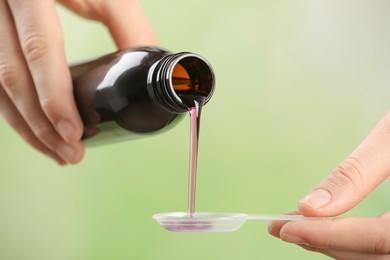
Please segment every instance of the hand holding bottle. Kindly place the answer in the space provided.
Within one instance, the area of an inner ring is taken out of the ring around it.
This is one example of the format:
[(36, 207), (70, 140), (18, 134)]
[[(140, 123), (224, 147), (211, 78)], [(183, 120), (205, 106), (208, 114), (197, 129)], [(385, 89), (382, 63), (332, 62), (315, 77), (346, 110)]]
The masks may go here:
[[(80, 140), (83, 130), (83, 126), (74, 100), (72, 82), (64, 51), (64, 42), (61, 27), (55, 7), (55, 1), (43, 0), (30, 1), (20, 0), (0, 1), (0, 57), (0, 113), (11, 126), (33, 147), (62, 164), (79, 162), (82, 158), (84, 151), (83, 145)], [(157, 45), (158, 41), (151, 28), (144, 14), (139, 0), (89, 1), (62, 0), (61, 3), (80, 15), (90, 19), (101, 21), (109, 30), (119, 48), (124, 48), (148, 44)]]
[[(336, 216), (348, 211), (355, 206), (390, 175), (390, 113), (388, 113), (377, 125), (363, 142), (324, 180), (299, 202), (298, 207), (300, 213), (306, 216)], [(307, 220), (287, 222), (276, 221), (269, 224), (269, 232), (285, 241), (297, 244), (308, 250), (319, 252), (338, 259), (390, 259), (390, 211), (379, 216), (360, 218), (354, 217), (317, 220)]]

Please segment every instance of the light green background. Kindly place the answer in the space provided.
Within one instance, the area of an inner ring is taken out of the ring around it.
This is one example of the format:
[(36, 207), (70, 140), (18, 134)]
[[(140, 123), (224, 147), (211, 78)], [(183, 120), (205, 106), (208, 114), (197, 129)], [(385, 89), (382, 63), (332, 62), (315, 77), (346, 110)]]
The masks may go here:
[[(203, 112), (199, 159), (197, 206), (198, 211), (226, 211), (256, 213), (281, 213), (295, 209), (297, 201), (324, 177), (358, 145), (390, 107), (390, 28), (389, 1), (321, 0), (304, 1), (300, 0), (183, 1), (175, 0), (158, 1), (144, 0), (144, 6), (164, 47), (176, 52), (189, 51), (201, 54), (211, 62), (217, 75), (217, 88), (214, 96)], [(153, 213), (186, 210), (189, 137), (189, 121), (187, 117), (178, 126), (166, 133), (148, 138), (88, 149), (84, 161), (78, 165), (61, 168), (31, 149), (2, 120), (0, 124), (0, 260), (68, 260), (177, 259), (328, 259), (323, 256), (280, 241), (267, 234), (267, 222), (251, 221), (234, 233), (204, 234), (171, 233), (162, 229), (151, 217)], [(66, 39), (66, 49), (69, 62), (79, 61), (114, 51), (115, 47), (106, 30), (100, 24), (83, 20), (58, 7)], [(347, 215), (372, 216), (388, 210), (390, 185), (387, 181)]]

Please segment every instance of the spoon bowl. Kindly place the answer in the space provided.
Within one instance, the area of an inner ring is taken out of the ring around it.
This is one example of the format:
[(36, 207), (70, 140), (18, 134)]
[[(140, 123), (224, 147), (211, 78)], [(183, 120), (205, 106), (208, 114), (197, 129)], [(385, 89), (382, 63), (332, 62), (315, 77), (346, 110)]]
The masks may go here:
[(310, 218), (299, 215), (274, 215), (260, 214), (252, 215), (241, 213), (232, 213), (210, 212), (195, 212), (194, 214), (190, 214), (187, 212), (172, 212), (168, 213), (161, 213), (153, 215), (153, 218), (164, 228), (170, 231), (177, 232), (231, 232), (240, 228), (248, 219), (263, 220), (283, 220), (287, 221), (309, 219), (319, 219), (317, 218)]

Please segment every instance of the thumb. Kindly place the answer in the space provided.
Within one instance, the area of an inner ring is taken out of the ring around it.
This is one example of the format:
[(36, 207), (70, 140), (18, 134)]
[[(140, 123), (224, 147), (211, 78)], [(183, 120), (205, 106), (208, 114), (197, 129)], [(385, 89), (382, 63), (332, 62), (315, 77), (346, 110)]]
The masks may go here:
[(107, 26), (116, 43), (117, 47), (121, 49), (142, 45), (159, 45), (159, 41), (145, 13), (140, 0), (117, 0), (113, 1), (107, 1), (106, 14), (102, 22)]
[(390, 112), (384, 117), (383, 117), (364, 141), (342, 162), (335, 168), (335, 170), (298, 203), (299, 212), (307, 216), (333, 216), (341, 214), (351, 209), (367, 196), (373, 190), (390, 175)]

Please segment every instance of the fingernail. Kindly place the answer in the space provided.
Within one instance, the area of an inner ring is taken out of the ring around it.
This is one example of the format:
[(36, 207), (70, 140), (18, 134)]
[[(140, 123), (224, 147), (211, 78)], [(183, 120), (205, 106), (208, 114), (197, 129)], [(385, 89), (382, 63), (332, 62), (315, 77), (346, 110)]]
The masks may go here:
[(275, 228), (275, 226), (271, 224), (269, 224), (267, 228), (269, 233), (272, 234), (274, 234)]
[(282, 233), (284, 234), (281, 234), (281, 239), (286, 242), (297, 244), (306, 244), (306, 242), (300, 237), (286, 233)]
[(279, 231), (274, 225), (270, 224), (269, 226), (268, 224), (268, 230), (269, 234), (270, 234), (275, 237), (279, 237), (280, 236)]
[(59, 133), (64, 140), (69, 143), (76, 141), (76, 130), (74, 126), (69, 122), (66, 120), (62, 120), (58, 123), (57, 128)]
[(301, 199), (299, 203), (301, 204), (305, 204), (307, 205), (313, 209), (317, 209), (324, 206), (330, 202), (332, 197), (332, 196), (329, 191), (328, 191), (324, 189), (316, 189), (302, 199)]
[(57, 153), (66, 161), (70, 163), (75, 163), (79, 160), (80, 154), (78, 150), (70, 145), (66, 144), (62, 144), (64, 145), (59, 146), (57, 150)]

